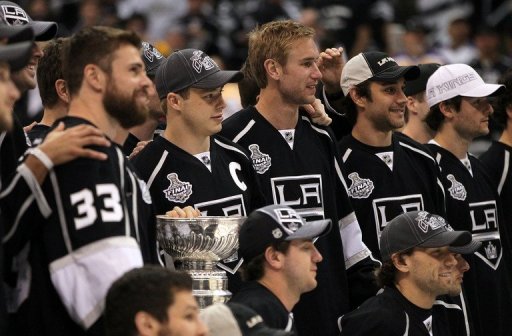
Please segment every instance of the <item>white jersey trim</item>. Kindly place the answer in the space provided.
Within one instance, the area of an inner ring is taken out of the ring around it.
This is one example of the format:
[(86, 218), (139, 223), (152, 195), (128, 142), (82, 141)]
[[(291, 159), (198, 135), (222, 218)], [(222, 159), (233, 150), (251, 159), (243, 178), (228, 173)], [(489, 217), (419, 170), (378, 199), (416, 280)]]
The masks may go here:
[(222, 142), (217, 139), (214, 139), (215, 143), (216, 143), (220, 146), (228, 150), (234, 151), (239, 153), (243, 155), (243, 156), (249, 160), (249, 159), (245, 153), (239, 149), (235, 147)]
[(241, 138), (247, 134), (256, 122), (252, 119), (253, 120), (250, 120), (246, 127), (239, 132), (233, 139), (232, 141), (235, 143), (237, 143)]
[(105, 296), (111, 284), (127, 271), (143, 265), (142, 255), (137, 242), (131, 237), (118, 236), (100, 240), (85, 246), (49, 264), (49, 269), (52, 282), (62, 302), (73, 320), (87, 330), (103, 313)]
[(431, 155), (424, 151), (409, 145), (403, 142), (399, 141), (399, 143), (400, 145), (418, 153), (422, 155), (435, 162), (435, 160)]
[(147, 182), (147, 187), (149, 190), (155, 178), (158, 174), (162, 167), (168, 155), (168, 151), (166, 150), (165, 150), (162, 155), (159, 161), (149, 178)]
[(345, 258), (345, 268), (348, 269), (362, 260), (372, 255), (367, 247), (362, 240), (362, 234), (355, 213), (353, 212), (343, 218), (338, 222), (340, 235), (343, 245), (343, 251)]
[(504, 152), (504, 158), (503, 171), (498, 188), (498, 193), (501, 195), (502, 190), (508, 174), (509, 169), (510, 155), (510, 151), (509, 153), (506, 149)]

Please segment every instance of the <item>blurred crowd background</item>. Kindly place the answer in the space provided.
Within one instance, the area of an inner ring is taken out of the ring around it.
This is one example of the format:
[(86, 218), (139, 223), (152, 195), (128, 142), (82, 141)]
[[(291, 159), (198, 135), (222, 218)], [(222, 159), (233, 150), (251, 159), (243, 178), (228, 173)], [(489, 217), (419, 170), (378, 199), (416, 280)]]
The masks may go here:
[[(136, 31), (145, 40), (152, 43), (166, 56), (175, 49), (198, 48), (215, 57), (220, 67), (239, 70), (247, 54), (246, 34), (256, 25), (279, 19), (294, 19), (316, 28), (320, 48), (343, 46), (348, 59), (361, 51), (384, 50), (402, 64), (413, 64), (429, 62), (446, 63), (466, 63), (474, 67), (487, 82), (495, 82), (504, 70), (511, 66), (512, 46), (512, 0), (311, 0), (21, 0), (16, 2), (22, 6), (34, 20), (51, 20), (59, 23), (59, 36), (68, 36), (85, 26), (100, 25), (114, 26)], [(27, 116), (21, 116), (25, 124), (38, 119), (41, 108), (37, 91), (32, 90), (31, 97), (22, 98), (27, 106)]]

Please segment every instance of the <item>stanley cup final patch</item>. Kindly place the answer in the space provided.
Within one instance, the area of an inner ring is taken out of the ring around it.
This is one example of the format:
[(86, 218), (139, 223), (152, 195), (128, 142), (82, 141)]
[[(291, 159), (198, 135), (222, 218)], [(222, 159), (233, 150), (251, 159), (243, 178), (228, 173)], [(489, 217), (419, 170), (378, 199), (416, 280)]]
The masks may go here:
[(454, 175), (448, 173), (447, 178), (451, 183), (451, 185), (448, 189), (449, 192), (451, 197), (457, 200), (463, 201), (466, 199), (467, 195), (466, 189), (465, 189), (464, 185), (456, 180)]
[(255, 144), (250, 144), (252, 145), (247, 146), (251, 153), (251, 157), (253, 164), (254, 169), (255, 169), (258, 174), (264, 174), (271, 166), (271, 157), (267, 154), (262, 153), (260, 150), (259, 145)]
[(359, 177), (358, 173), (354, 172), (348, 175), (348, 177), (352, 182), (348, 189), (348, 193), (350, 197), (358, 199), (368, 198), (371, 194), (374, 188), (374, 182), (369, 179)]
[(192, 194), (192, 184), (188, 182), (184, 182), (179, 179), (177, 173), (171, 173), (167, 175), (167, 179), (170, 181), (170, 185), (163, 191), (166, 197), (169, 201), (179, 203), (183, 203), (187, 201)]

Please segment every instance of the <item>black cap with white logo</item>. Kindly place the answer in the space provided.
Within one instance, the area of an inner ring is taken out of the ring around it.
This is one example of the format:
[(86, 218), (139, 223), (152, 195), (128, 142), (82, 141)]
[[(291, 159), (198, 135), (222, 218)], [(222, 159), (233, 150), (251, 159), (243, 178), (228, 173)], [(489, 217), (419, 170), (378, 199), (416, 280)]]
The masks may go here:
[(400, 252), (416, 247), (434, 248), (439, 247), (449, 246), (451, 251), (456, 253), (467, 254), (475, 252), (481, 246), (480, 242), (473, 241), (470, 231), (454, 231), (448, 223), (440, 216), (429, 213), (425, 211), (413, 211), (399, 215), (389, 222), (381, 233), (380, 242), (380, 248), (382, 260), (385, 261), (391, 260), (391, 256), (395, 253)]
[(287, 206), (281, 205), (270, 205), (256, 210), (251, 213), (241, 227), (239, 234), (239, 253), (247, 263), (255, 257), (265, 252), (266, 248), (275, 243), (300, 239), (312, 239), (323, 236), (329, 232), (331, 228), (331, 219), (306, 222), (295, 210)]
[(9, 1), (0, 1), (0, 25), (17, 26), (21, 26), (25, 25), (29, 26), (33, 29), (36, 41), (47, 41), (55, 37), (57, 33), (58, 26), (56, 22), (44, 21), (33, 21), (28, 15), (19, 5)]
[(156, 47), (147, 42), (143, 41), (141, 51), (141, 55), (145, 65), (146, 71), (147, 76), (153, 79), (156, 75), (157, 70), (160, 65), (165, 62), (165, 57), (160, 53)]
[(212, 58), (200, 50), (194, 49), (184, 49), (173, 52), (159, 68), (158, 68), (155, 81), (156, 88), (160, 99), (165, 98), (169, 92), (178, 92), (190, 87), (202, 89), (215, 89), (231, 82), (237, 82), (243, 79), (243, 74), (239, 71), (231, 71), (221, 70)]

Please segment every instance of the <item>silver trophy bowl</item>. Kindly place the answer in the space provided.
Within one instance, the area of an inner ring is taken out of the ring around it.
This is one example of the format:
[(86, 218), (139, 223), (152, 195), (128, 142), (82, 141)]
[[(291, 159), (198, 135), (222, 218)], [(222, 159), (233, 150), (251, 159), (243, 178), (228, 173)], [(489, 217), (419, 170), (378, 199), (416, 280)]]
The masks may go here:
[(193, 293), (202, 309), (214, 303), (223, 303), (228, 301), (232, 294), (227, 289), (227, 277), (226, 272), (216, 267), (216, 263), (229, 257), (236, 253), (238, 248), (238, 235), (239, 229), (246, 217), (226, 217), (208, 216), (193, 218), (174, 218), (163, 215), (157, 217), (157, 239), (161, 248), (174, 259), (179, 270), (183, 270), (189, 273), (193, 280)]

